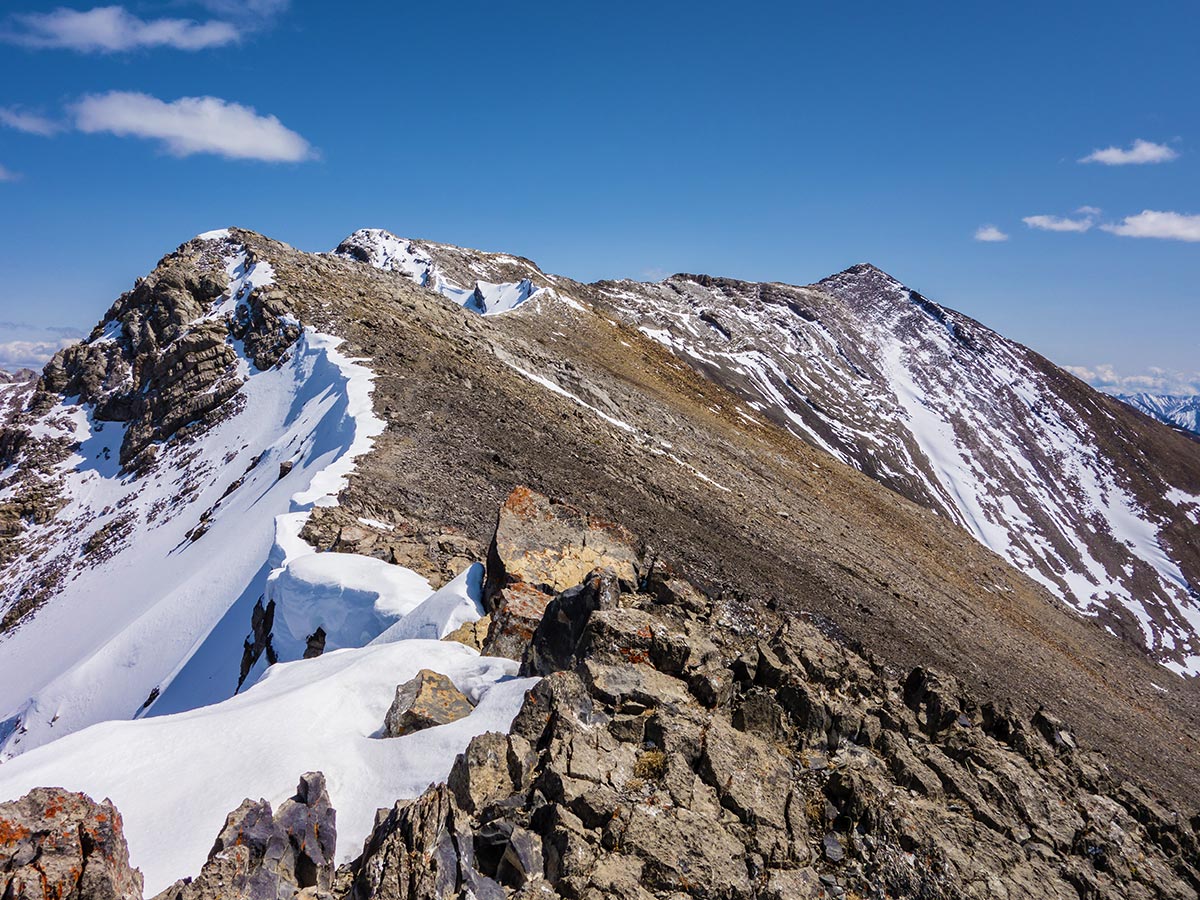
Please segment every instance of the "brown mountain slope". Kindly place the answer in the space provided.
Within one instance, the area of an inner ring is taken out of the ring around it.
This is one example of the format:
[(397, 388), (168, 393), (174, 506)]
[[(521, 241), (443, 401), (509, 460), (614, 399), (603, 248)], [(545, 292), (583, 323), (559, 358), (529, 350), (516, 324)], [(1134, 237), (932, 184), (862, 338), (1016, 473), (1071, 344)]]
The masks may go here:
[[(744, 414), (737, 399), (682, 364), (632, 328), (553, 298), (537, 300), (512, 315), (482, 318), (394, 276), (352, 261), (302, 254), (254, 234), (238, 234), (276, 269), (277, 281), (301, 319), (346, 338), (348, 351), (369, 359), (377, 375), (374, 404), (389, 428), (360, 462), (339, 508), (314, 517), (309, 536), (345, 550), (372, 543), (409, 565), (436, 572), (459, 539), (463, 552), (479, 554), (490, 530), (493, 511), (515, 485), (524, 484), (650, 534), (654, 547), (715, 587), (738, 592), (743, 615), (727, 627), (753, 629), (759, 607), (770, 605), (786, 616), (810, 616), (828, 631), (856, 641), (898, 667), (921, 663), (942, 667), (990, 696), (1010, 698), (1030, 709), (1042, 703), (1071, 722), (1091, 745), (1108, 747), (1118, 763), (1183, 801), (1198, 788), (1196, 735), (1200, 717), (1196, 689), (1077, 616), (953, 525), (776, 428)], [(376, 534), (353, 519), (394, 517), (408, 523), (408, 539)]]

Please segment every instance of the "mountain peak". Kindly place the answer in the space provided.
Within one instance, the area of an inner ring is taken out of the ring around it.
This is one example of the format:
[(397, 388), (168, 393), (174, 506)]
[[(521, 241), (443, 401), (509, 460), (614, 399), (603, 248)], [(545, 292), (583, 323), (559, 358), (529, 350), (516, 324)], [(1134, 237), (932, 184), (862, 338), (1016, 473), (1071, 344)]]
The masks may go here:
[(852, 281), (904, 288), (904, 284), (898, 279), (871, 263), (867, 262), (859, 262), (821, 280), (818, 285), (841, 282)]

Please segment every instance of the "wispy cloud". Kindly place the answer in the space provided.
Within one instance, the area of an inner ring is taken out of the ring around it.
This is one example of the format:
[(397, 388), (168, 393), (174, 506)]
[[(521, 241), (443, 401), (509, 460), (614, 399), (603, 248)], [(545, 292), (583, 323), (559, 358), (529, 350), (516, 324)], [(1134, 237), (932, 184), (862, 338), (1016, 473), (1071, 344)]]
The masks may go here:
[(1121, 236), (1139, 238), (1151, 238), (1192, 242), (1200, 242), (1200, 215), (1183, 214), (1171, 211), (1144, 210), (1140, 213), (1126, 217), (1119, 223), (1101, 225), (1102, 230)]
[(1009, 236), (994, 225), (989, 224), (979, 227), (974, 234), (974, 240), (982, 242), (1003, 242), (1009, 240)]
[(1081, 233), (1090, 230), (1095, 223), (1095, 216), (1101, 212), (1097, 207), (1085, 206), (1077, 209), (1074, 218), (1051, 215), (1037, 215), (1025, 217), (1021, 220), (1029, 227), (1039, 230), (1058, 232), (1074, 232)]
[(21, 368), (42, 368), (58, 350), (76, 343), (75, 339), (62, 338), (57, 340), (14, 340), (0, 343), (0, 368), (12, 369)]
[(285, 11), (290, 5), (290, 0), (200, 0), (201, 4), (214, 14), (236, 19), (247, 16), (263, 20), (271, 18)]
[(1120, 373), (1112, 364), (1099, 364), (1092, 366), (1063, 366), (1066, 370), (1095, 387), (1108, 393), (1125, 394), (1143, 392), (1158, 394), (1200, 394), (1200, 371), (1184, 372), (1167, 370), (1160, 367), (1151, 367), (1140, 373), (1128, 375)]
[(0, 182), (10, 182), (19, 180), (19, 174), (7, 168), (2, 164), (0, 164)]
[(207, 153), (233, 159), (250, 159), (274, 162), (294, 162), (314, 158), (314, 150), (304, 138), (284, 126), (276, 117), (260, 115), (252, 108), (213, 97), (185, 97), (169, 103), (141, 93), (115, 91), (85, 97), (72, 106), (77, 129), (87, 133), (106, 133), (157, 140), (172, 154), (179, 156)]
[(85, 336), (85, 332), (76, 326), (42, 326), (20, 321), (0, 321), (0, 333), (7, 331), (32, 331), (59, 337), (79, 339)]
[(1177, 151), (1166, 145), (1138, 139), (1128, 148), (1121, 148), (1114, 146), (1095, 150), (1078, 161), (1082, 163), (1098, 163), (1106, 165), (1133, 165), (1163, 163), (1176, 159), (1179, 155)]
[(141, 19), (120, 6), (113, 5), (84, 10), (61, 7), (46, 13), (26, 13), (12, 16), (9, 25), (0, 32), (0, 38), (11, 43), (33, 48), (56, 48), (87, 52), (111, 53), (147, 48), (167, 47), (187, 51), (193, 51), (228, 45), (239, 41), (243, 33), (231, 22), (218, 20), (200, 21), (176, 18)]
[(12, 107), (0, 107), (0, 125), (27, 133), (42, 136), (51, 136), (64, 129), (62, 124), (40, 115)]

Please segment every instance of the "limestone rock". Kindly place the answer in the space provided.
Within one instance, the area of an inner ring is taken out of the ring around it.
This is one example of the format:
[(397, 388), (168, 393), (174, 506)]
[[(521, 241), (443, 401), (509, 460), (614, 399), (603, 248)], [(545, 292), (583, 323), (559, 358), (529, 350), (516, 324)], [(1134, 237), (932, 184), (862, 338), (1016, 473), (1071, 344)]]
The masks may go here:
[(482, 651), (491, 625), (491, 615), (485, 615), (477, 620), (464, 623), (444, 636), (441, 640), (461, 643), (474, 649)]
[(548, 603), (536, 627), (523, 664), (523, 673), (544, 675), (554, 671), (574, 668), (586, 626), (591, 622), (593, 613), (603, 609), (615, 608), (619, 591), (616, 576), (607, 570), (593, 570), (582, 583), (561, 593)]
[(397, 737), (458, 720), (470, 714), (474, 708), (466, 696), (462, 694), (448, 677), (428, 669), (422, 669), (413, 678), (397, 687), (395, 698), (386, 715), (384, 732), (386, 737)]
[(502, 734), (491, 732), (473, 738), (464, 752), (457, 757), (447, 780), (447, 785), (453, 793), (457, 804), (465, 811), (473, 813), (481, 809), (491, 801), (511, 794), (515, 787), (510, 764), (510, 739)]
[(130, 867), (122, 819), (109, 800), (97, 803), (86, 795), (55, 788), (36, 788), (17, 800), (0, 804), (0, 896), (7, 900), (142, 900), (142, 873)]
[(484, 595), (484, 605), (495, 606), (499, 592), (507, 586), (519, 582), (553, 595), (579, 584), (595, 568), (609, 568), (620, 579), (631, 585), (637, 581), (638, 556), (633, 536), (621, 526), (591, 517), (574, 506), (556, 502), (525, 487), (516, 487), (501, 508), (495, 535), (489, 550)]

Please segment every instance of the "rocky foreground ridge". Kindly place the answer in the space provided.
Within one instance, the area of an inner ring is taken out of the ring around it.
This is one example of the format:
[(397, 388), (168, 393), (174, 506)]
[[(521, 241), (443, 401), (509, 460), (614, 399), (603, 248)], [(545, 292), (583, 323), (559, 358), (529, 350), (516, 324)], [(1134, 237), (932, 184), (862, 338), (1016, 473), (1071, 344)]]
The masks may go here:
[[(490, 620), (482, 648), (520, 656), (523, 673), (541, 676), (507, 732), (482, 734), (455, 760), (447, 781), (381, 812), (358, 858), (335, 867), (336, 817), (320, 774), (303, 774), (296, 796), (277, 809), (249, 799), (228, 816), (203, 870), (159, 895), (160, 900), (305, 897), (310, 898), (730, 898), (1194, 898), (1200, 895), (1199, 818), (1118, 775), (1103, 755), (1082, 746), (1066, 723), (1044, 710), (978, 696), (947, 674), (920, 666), (899, 673), (853, 643), (834, 640), (810, 621), (769, 610), (741, 626), (729, 597), (698, 588), (620, 526), (521, 488), (504, 503), (488, 556)], [(8, 898), (140, 898), (140, 876), (129, 868), (116, 810), (78, 795), (43, 789), (0, 807), (0, 896)]]

